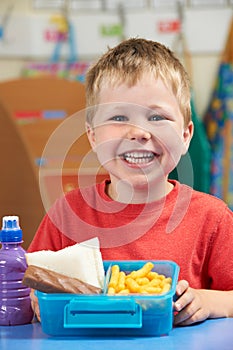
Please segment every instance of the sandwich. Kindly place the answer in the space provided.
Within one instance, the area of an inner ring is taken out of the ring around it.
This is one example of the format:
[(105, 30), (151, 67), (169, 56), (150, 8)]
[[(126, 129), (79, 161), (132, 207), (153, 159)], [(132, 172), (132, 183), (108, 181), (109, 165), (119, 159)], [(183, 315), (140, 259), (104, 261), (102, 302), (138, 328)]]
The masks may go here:
[(99, 247), (99, 242), (97, 238), (90, 240), (70, 246), (55, 252), (50, 250), (44, 250), (25, 254), (26, 260), (28, 266), (23, 278), (23, 283), (31, 288), (48, 293), (66, 293), (89, 294), (99, 294), (103, 288), (105, 275), (101, 253)]

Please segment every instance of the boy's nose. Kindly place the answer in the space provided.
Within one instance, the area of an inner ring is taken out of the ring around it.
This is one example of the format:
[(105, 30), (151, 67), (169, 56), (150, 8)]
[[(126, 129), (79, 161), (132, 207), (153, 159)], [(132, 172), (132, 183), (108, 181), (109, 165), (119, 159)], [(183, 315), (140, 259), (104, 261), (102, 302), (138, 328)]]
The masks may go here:
[(127, 133), (127, 137), (132, 140), (149, 140), (151, 137), (151, 133), (149, 131), (137, 126), (130, 126)]

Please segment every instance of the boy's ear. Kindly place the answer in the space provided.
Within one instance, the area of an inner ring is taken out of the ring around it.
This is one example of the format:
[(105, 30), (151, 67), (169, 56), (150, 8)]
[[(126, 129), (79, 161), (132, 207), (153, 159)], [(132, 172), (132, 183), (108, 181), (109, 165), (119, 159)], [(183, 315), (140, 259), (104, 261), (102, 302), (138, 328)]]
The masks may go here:
[(183, 155), (187, 153), (190, 143), (190, 142), (192, 138), (194, 130), (194, 126), (192, 121), (190, 121), (187, 127), (184, 129), (183, 134), (183, 140), (184, 148)]
[(91, 146), (93, 150), (94, 152), (95, 150), (96, 145), (95, 138), (95, 133), (93, 128), (90, 124), (86, 122), (86, 130), (88, 139)]

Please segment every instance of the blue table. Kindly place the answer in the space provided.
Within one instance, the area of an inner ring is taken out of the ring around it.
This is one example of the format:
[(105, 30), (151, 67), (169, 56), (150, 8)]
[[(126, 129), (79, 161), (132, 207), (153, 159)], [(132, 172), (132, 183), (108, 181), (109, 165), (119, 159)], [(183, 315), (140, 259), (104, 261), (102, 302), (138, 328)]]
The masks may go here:
[(200, 324), (187, 327), (174, 328), (168, 336), (160, 337), (137, 337), (132, 338), (106, 337), (95, 338), (61, 337), (52, 337), (47, 335), (42, 331), (40, 323), (34, 323), (22, 326), (18, 326), (0, 327), (0, 350), (16, 350), (20, 349), (25, 350), (67, 350), (65, 349), (102, 350), (106, 349), (113, 350), (163, 350), (185, 350), (233, 350), (233, 318), (229, 319), (220, 319), (208, 320)]

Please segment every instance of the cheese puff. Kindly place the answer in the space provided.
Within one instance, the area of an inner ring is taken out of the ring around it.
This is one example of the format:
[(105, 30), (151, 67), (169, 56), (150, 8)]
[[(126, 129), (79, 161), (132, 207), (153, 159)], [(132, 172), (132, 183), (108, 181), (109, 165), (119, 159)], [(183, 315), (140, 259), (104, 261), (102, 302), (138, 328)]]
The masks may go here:
[(142, 277), (140, 278), (136, 278), (136, 282), (140, 285), (145, 285), (149, 283), (151, 281), (146, 277)]
[(119, 272), (120, 270), (118, 265), (113, 265), (111, 269), (111, 277), (109, 282), (108, 287), (113, 287), (115, 289), (118, 283), (119, 277)]
[(149, 283), (150, 286), (153, 287), (159, 287), (161, 284), (161, 280), (158, 278), (154, 278), (156, 279), (152, 279)]
[(140, 293), (146, 293), (144, 292), (151, 294), (160, 294), (162, 292), (162, 288), (158, 287), (153, 287), (146, 285), (145, 286), (141, 286), (140, 289)]
[(132, 278), (128, 277), (127, 279), (126, 277), (126, 284), (128, 288), (131, 291), (129, 292), (135, 293), (139, 292), (140, 287), (136, 281)]
[(121, 271), (119, 273), (118, 283), (116, 287), (116, 291), (119, 292), (120, 292), (120, 291), (125, 289), (125, 276), (126, 278), (125, 272)]
[(154, 271), (150, 271), (150, 273), (149, 271), (146, 277), (150, 279), (151, 280), (156, 279), (157, 278), (159, 274), (158, 273)]
[(124, 289), (120, 291), (116, 294), (119, 295), (128, 295), (130, 293), (129, 289)]
[(136, 271), (132, 271), (130, 275), (133, 279), (145, 277), (152, 269), (154, 266), (155, 265), (151, 262), (147, 262), (143, 267)]
[(164, 275), (160, 274), (156, 277), (160, 279), (160, 280), (164, 280), (166, 277)]
[(115, 294), (115, 289), (113, 287), (109, 287), (108, 289), (108, 293), (106, 294), (111, 295), (115, 295), (116, 293)]
[(167, 293), (171, 288), (171, 284), (167, 283), (165, 283), (162, 289), (161, 293)]
[(172, 278), (170, 277), (166, 277), (168, 278), (165, 278), (163, 282), (165, 283), (172, 284)]

